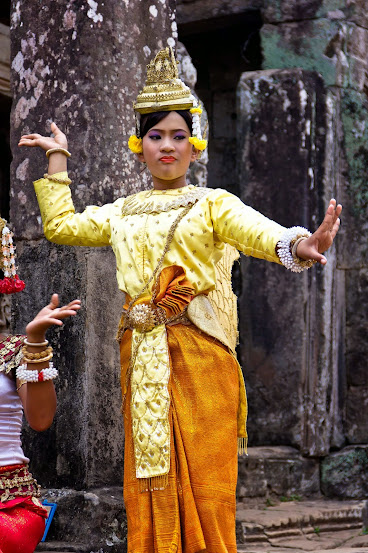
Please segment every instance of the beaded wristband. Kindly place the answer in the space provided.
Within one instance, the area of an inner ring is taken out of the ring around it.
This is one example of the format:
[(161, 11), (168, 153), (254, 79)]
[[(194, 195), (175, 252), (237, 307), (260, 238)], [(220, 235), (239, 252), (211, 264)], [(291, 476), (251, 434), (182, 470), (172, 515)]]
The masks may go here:
[(29, 352), (27, 348), (27, 346), (23, 346), (22, 350), (23, 356), (29, 360), (43, 360), (47, 357), (52, 353), (53, 349), (51, 346), (47, 347), (45, 350), (35, 353)]
[[(299, 243), (300, 239), (310, 238), (311, 234), (305, 227), (292, 227), (285, 230), (277, 244), (276, 249), (279, 258), (282, 264), (288, 269), (293, 272), (299, 273), (313, 266), (316, 261), (311, 259), (305, 260), (298, 257), (292, 253), (294, 244)], [(296, 247), (294, 251), (295, 254)]]
[(29, 364), (35, 364), (49, 361), (53, 357), (53, 353), (51, 352), (45, 357), (38, 359), (36, 359), (30, 358), (23, 354), (23, 359), (24, 363)]
[(49, 156), (53, 153), (61, 153), (68, 157), (71, 157), (71, 153), (67, 150), (63, 148), (55, 147), (57, 148), (53, 148), (46, 151), (46, 157), (49, 158)]
[(25, 364), (23, 364), (17, 368), (16, 372), (16, 376), (19, 380), (27, 382), (41, 382), (54, 379), (58, 376), (58, 372), (56, 368), (54, 368), (52, 361), (48, 368), (44, 369), (40, 371), (36, 370), (28, 370)]
[(70, 185), (72, 181), (68, 178), (62, 179), (63, 178), (54, 177), (54, 175), (50, 175), (46, 173), (44, 174), (44, 178), (50, 180), (48, 181), (54, 182), (58, 184)]

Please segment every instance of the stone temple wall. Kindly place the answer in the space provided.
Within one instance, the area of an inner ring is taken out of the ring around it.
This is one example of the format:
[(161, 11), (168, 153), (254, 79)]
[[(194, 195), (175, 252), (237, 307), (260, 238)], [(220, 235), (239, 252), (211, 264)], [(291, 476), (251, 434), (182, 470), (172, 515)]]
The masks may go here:
[[(318, 267), (303, 275), (285, 274), (282, 268), (243, 258), (241, 264), (241, 275), (236, 284), (239, 291), (240, 340), (239, 353), (248, 387), (250, 408), (249, 421), (250, 445), (294, 447), (304, 455), (323, 459), (320, 488), (327, 495), (359, 497), (363, 495), (362, 475), (367, 466), (368, 425), (362, 414), (367, 408), (367, 294), (367, 254), (366, 241), (368, 148), (367, 119), (368, 31), (366, 2), (337, 0), (216, 0), (177, 0), (177, 15), (179, 36), (196, 62), (196, 55), (190, 47), (203, 28), (213, 32), (226, 26), (235, 30), (244, 25), (242, 58), (259, 64), (241, 75), (238, 87), (237, 106), (221, 114), (236, 120), (237, 149), (230, 161), (236, 159), (238, 183), (227, 182), (228, 172), (214, 184), (237, 192), (243, 200), (286, 226), (301, 224), (313, 230), (321, 219), (329, 198), (335, 196), (344, 206), (341, 230), (335, 245), (328, 255), (329, 262), (325, 270)], [(225, 167), (229, 164), (228, 151), (218, 148), (215, 165)], [(349, 489), (341, 484), (354, 462), (358, 468)], [(218, 70), (223, 72), (225, 81), (231, 66), (219, 58)], [(231, 54), (235, 60), (239, 50), (234, 48)], [(258, 43), (258, 53), (251, 52)]]
[[(13, 304), (17, 332), (54, 291), (60, 291), (62, 302), (80, 296), (85, 309), (64, 328), (50, 333), (60, 374), (58, 382), (58, 412), (52, 428), (40, 436), (26, 429), (24, 439), (26, 450), (32, 452), (32, 468), (52, 499), (60, 504), (49, 536), (105, 551), (124, 551), (126, 527), (122, 504), (123, 434), (120, 405), (118, 350), (113, 338), (123, 300), (115, 284), (113, 253), (107, 249), (71, 248), (50, 244), (43, 238), (39, 213), (31, 183), (46, 171), (45, 157), (39, 150), (18, 150), (19, 135), (32, 131), (47, 133), (52, 119), (68, 134), (71, 153), (70, 172), (77, 211), (89, 203), (100, 205), (148, 186), (148, 181), (127, 149), (127, 138), (134, 128), (131, 104), (143, 81), (147, 61), (158, 47), (176, 43), (178, 22), (180, 39), (226, 27), (228, 38), (235, 24), (238, 67), (232, 57), (230, 68), (225, 59), (233, 54), (228, 42), (217, 45), (221, 58), (211, 55), (211, 75), (199, 75), (198, 89), (212, 105), (206, 105), (213, 128), (215, 158), (209, 164), (210, 185), (227, 187), (267, 215), (288, 226), (300, 223), (314, 229), (331, 194), (337, 194), (345, 206), (342, 231), (325, 270), (317, 268), (301, 276), (287, 274), (282, 268), (243, 259), (236, 284), (240, 297), (241, 342), (239, 352), (247, 378), (250, 403), (250, 444), (262, 446), (278, 444), (284, 447), (276, 461), (271, 450), (259, 463), (259, 447), (250, 456), (252, 467), (261, 467), (262, 487), (255, 482), (243, 494), (296, 491), (300, 481), (304, 492), (357, 497), (367, 461), (368, 427), (364, 412), (368, 399), (366, 290), (367, 270), (366, 232), (368, 135), (365, 123), (367, 107), (367, 14), (363, 0), (177, 0), (177, 24), (174, 0), (72, 1), (66, 3), (44, 0), (35, 15), (33, 3), (14, 0), (11, 13), (12, 117), (11, 218), (17, 239), (19, 262), (28, 288)], [(192, 178), (203, 185), (206, 173), (205, 160), (192, 170)], [(243, 21), (246, 28), (243, 49), (239, 45)], [(247, 470), (245, 459), (240, 466), (241, 479)], [(206, 45), (202, 42), (202, 62), (207, 58)], [(187, 73), (188, 82), (194, 82), (191, 67)], [(289, 468), (287, 478), (283, 472), (284, 459)], [(237, 95), (228, 88), (239, 83)], [(186, 51), (180, 51), (185, 66)], [(351, 480), (344, 488), (347, 473)], [(215, 91), (211, 97), (207, 84)]]
[(127, 148), (128, 137), (134, 130), (132, 103), (143, 84), (146, 65), (154, 52), (168, 44), (175, 45), (177, 36), (173, 1), (155, 0), (148, 3), (139, 0), (71, 1), (67, 3), (47, 0), (37, 4), (23, 0), (12, 2), (11, 23), (11, 61), (13, 98), (11, 142), (12, 150), (10, 215), (17, 242), (21, 273), (27, 284), (26, 290), (15, 299), (13, 307), (17, 331), (21, 331), (32, 315), (48, 301), (52, 292), (60, 292), (62, 303), (77, 297), (82, 300), (83, 308), (76, 318), (50, 333), (50, 340), (56, 351), (55, 362), (61, 374), (57, 382), (58, 410), (53, 426), (46, 432), (39, 435), (30, 430), (24, 430), (25, 449), (32, 457), (31, 467), (43, 486), (49, 488), (49, 498), (59, 503), (49, 538), (64, 540), (112, 552), (124, 550), (126, 530), (122, 504), (123, 452), (123, 423), (120, 411), (121, 401), (118, 346), (114, 339), (123, 299), (116, 285), (114, 256), (110, 249), (73, 248), (54, 245), (44, 239), (32, 182), (48, 170), (45, 157), (39, 149), (18, 149), (19, 135), (30, 132), (48, 133), (50, 122), (54, 120), (67, 135), (72, 156), (69, 165), (76, 210), (90, 204), (101, 205), (148, 186), (148, 180)]

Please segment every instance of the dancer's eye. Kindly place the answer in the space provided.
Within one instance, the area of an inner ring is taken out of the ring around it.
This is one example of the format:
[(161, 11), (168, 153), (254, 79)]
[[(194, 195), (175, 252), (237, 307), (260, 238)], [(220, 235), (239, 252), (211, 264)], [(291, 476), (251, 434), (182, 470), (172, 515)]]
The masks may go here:
[(186, 136), (184, 135), (178, 134), (180, 135), (176, 135), (175, 134), (174, 139), (178, 140), (182, 140), (186, 138)]
[(158, 140), (162, 137), (159, 134), (155, 133), (156, 134), (149, 134), (148, 137), (153, 140)]

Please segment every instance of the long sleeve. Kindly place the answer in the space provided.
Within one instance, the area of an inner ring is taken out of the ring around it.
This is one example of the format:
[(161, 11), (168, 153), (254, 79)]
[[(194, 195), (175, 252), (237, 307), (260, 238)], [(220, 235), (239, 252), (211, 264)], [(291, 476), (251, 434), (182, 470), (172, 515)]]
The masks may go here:
[[(46, 238), (51, 241), (60, 244), (67, 245), (90, 246), (94, 247), (101, 246), (106, 246), (110, 244), (111, 235), (110, 226), (110, 216), (116, 204), (107, 204), (101, 207), (93, 206), (89, 206), (81, 213), (75, 213), (74, 207), (69, 186), (51, 181), (46, 178), (42, 178), (34, 182), (36, 194), (40, 208), (44, 231)], [(54, 176), (62, 179), (67, 177), (67, 172), (62, 172)]]
[(235, 196), (223, 190), (217, 189), (209, 198), (211, 219), (212, 219), (214, 232), (218, 240), (225, 242), (233, 246), (247, 255), (278, 263), (281, 263), (276, 251), (276, 245), (280, 238), (286, 229), (282, 226), (264, 216), (252, 208), (244, 204)]

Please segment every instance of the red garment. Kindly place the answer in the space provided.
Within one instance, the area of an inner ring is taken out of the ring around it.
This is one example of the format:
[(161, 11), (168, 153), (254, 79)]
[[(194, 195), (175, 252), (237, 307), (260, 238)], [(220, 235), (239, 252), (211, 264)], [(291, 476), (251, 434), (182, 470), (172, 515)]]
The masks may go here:
[(41, 508), (34, 505), (32, 498), (28, 498), (21, 503), (15, 506), (8, 508), (4, 508), (0, 510), (0, 553), (33, 553), (36, 547), (41, 540), (45, 530), (45, 516), (40, 514)]
[[(29, 495), (25, 497), (16, 497), (4, 502), (0, 502), (0, 553), (33, 553), (37, 545), (41, 540), (45, 530), (45, 520), (47, 517), (47, 511), (42, 506), (38, 499)], [(28, 474), (28, 470), (26, 466), (22, 465), (11, 465), (13, 466), (0, 467), (0, 474), (4, 474), (10, 473), (10, 477), (18, 475), (17, 469), (23, 470), (21, 476)], [(13, 495), (17, 492), (15, 487)], [(34, 485), (35, 491), (37, 491)]]

